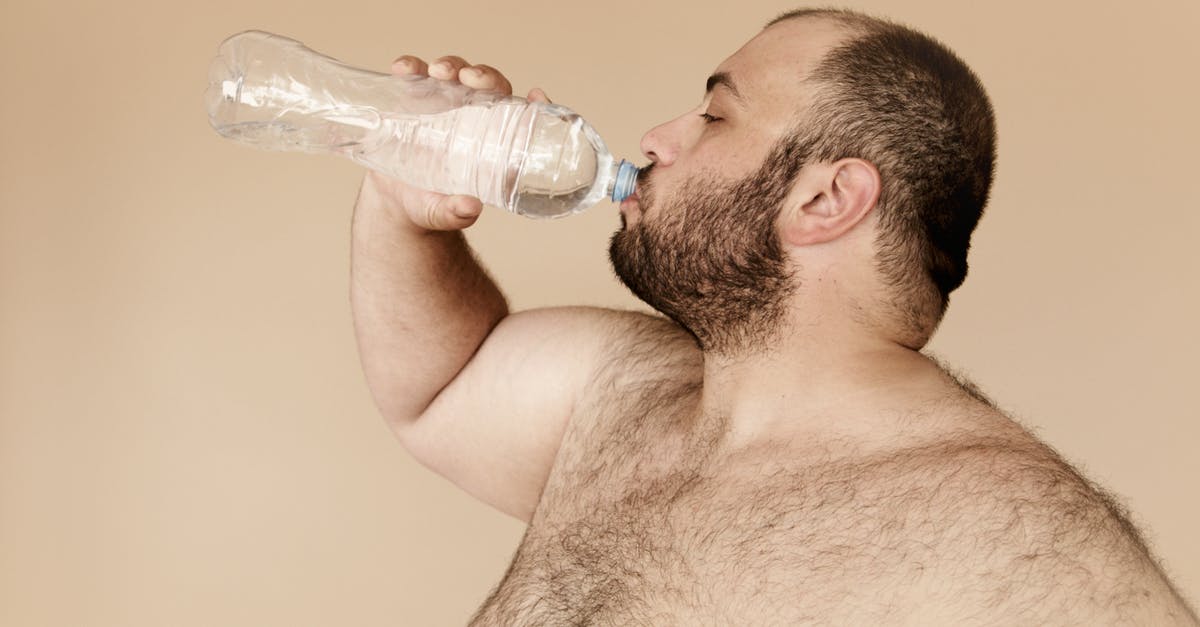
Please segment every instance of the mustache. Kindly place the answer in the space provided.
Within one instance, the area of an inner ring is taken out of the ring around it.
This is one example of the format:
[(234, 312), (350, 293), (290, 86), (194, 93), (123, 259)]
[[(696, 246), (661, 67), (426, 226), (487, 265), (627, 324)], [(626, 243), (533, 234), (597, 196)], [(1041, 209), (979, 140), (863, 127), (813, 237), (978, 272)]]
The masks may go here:
[(639, 169), (637, 177), (637, 184), (640, 185), (645, 184), (656, 166), (656, 162), (652, 162), (647, 165)]
[(635, 192), (639, 198), (645, 201), (649, 199), (652, 189), (652, 185), (650, 181), (650, 177), (656, 166), (656, 162), (652, 162), (643, 168), (640, 168), (636, 179), (635, 188)]

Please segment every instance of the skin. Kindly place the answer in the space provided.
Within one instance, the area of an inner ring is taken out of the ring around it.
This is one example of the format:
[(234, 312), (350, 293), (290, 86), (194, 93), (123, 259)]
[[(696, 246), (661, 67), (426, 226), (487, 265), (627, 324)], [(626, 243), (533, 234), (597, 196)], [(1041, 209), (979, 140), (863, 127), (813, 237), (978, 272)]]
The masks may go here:
[[(737, 86), (716, 85), (697, 107), (647, 132), (641, 149), (653, 163), (641, 182), (642, 195), (621, 203), (622, 225), (610, 251), (621, 279), (676, 320), (594, 308), (563, 308), (510, 312), (502, 294), (474, 259), (460, 232), (475, 222), (482, 207), (478, 199), (419, 191), (375, 173), (366, 174), (354, 215), (351, 297), (364, 372), (381, 412), (414, 458), (478, 498), (530, 525), (512, 566), (472, 622), (476, 624), (935, 623), (1079, 624), (1084, 623), (1195, 624), (1195, 620), (1113, 502), (979, 394), (921, 353), (891, 322), (874, 314), (886, 293), (872, 265), (880, 173), (861, 158), (807, 164), (784, 186), (765, 184), (768, 219), (732, 230), (719, 242), (681, 254), (688, 232), (726, 216), (755, 214), (740, 185), (761, 180), (772, 146), (803, 116), (810, 102), (800, 80), (846, 33), (822, 20), (789, 20), (766, 29), (716, 68)], [(395, 74), (422, 74), (508, 94), (512, 85), (496, 69), (449, 56), (429, 64), (407, 55), (393, 64)], [(765, 234), (778, 243), (778, 255), (745, 271), (748, 278), (773, 277), (751, 311), (771, 310), (765, 317), (731, 309), (738, 299), (727, 299), (729, 261), (751, 253)], [(709, 293), (698, 297), (672, 285), (681, 269)], [(711, 194), (694, 195), (697, 181), (710, 181)], [(535, 88), (528, 99), (546, 101)]]

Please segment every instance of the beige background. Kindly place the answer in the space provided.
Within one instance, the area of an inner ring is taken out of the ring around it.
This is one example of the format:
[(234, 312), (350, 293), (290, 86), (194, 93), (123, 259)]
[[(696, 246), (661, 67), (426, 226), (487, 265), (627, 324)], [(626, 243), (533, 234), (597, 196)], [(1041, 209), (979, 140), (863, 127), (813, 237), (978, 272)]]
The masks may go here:
[[(709, 72), (790, 2), (600, 2), (419, 3), (348, 0), (310, 5), (278, 0), (46, 2), (12, 0), (0, 6), (0, 619), (2, 625), (461, 625), (502, 574), (524, 528), (465, 496), (408, 459), (375, 414), (358, 366), (347, 295), (349, 213), (362, 170), (332, 157), (261, 152), (223, 140), (208, 128), (201, 101), (208, 61), (224, 36), (252, 27), (283, 33), (350, 63), (382, 70), (402, 52), (432, 57), (451, 52), (504, 68), (520, 91), (538, 85), (591, 120), (617, 154), (637, 159), (641, 133), (697, 103)], [(1097, 480), (1123, 498), (1186, 596), (1200, 598), (1196, 359), (1200, 346), (1196, 237), (1198, 4), (1193, 0), (1139, 2), (879, 2), (853, 3), (916, 25), (947, 42), (980, 74), (998, 109), (1001, 154), (993, 201), (976, 234), (969, 275), (932, 347)], [(491, 210), (471, 232), (471, 240), (518, 308), (556, 304), (637, 305), (611, 277), (604, 250), (618, 217), (606, 203), (579, 217), (544, 224)]]

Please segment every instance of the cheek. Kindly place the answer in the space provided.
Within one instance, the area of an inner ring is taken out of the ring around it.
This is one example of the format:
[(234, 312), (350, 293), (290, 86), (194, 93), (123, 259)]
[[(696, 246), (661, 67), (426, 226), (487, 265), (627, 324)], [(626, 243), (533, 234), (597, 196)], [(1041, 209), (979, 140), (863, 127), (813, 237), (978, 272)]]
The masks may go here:
[(735, 140), (731, 137), (714, 136), (700, 141), (687, 156), (685, 160), (681, 160), (676, 164), (694, 176), (699, 175), (716, 177), (712, 180), (726, 180), (740, 179), (756, 170), (760, 165), (765, 156), (764, 148), (770, 145), (764, 142), (760, 145), (744, 140)]

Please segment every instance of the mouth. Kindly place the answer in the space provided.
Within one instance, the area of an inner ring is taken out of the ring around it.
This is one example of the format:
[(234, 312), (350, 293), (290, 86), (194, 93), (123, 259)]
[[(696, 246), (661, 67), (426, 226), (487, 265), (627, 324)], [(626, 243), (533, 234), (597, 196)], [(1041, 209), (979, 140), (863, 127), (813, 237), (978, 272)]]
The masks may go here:
[(638, 196), (636, 192), (622, 200), (619, 206), (620, 211), (623, 213), (634, 208), (640, 208)]
[(636, 193), (624, 199), (619, 206), (619, 214), (622, 231), (629, 228), (639, 221), (641, 212), (640, 201)]

